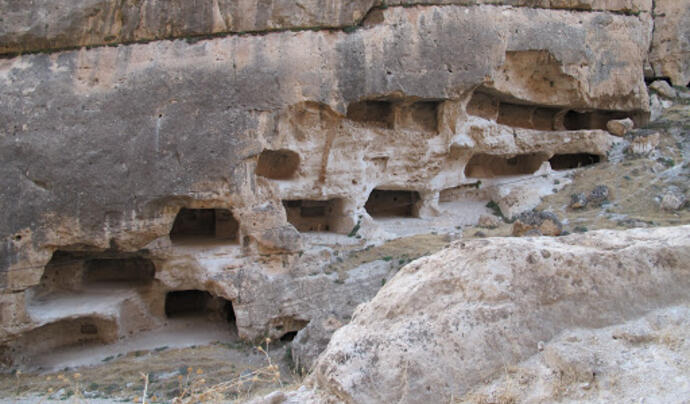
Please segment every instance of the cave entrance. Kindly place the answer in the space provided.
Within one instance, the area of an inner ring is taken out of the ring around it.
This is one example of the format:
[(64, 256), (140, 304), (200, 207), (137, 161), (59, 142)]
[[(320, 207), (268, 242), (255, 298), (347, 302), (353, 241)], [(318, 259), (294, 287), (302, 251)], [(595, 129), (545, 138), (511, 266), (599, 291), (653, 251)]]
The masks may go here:
[(308, 325), (309, 321), (289, 316), (281, 317), (272, 319), (269, 324), (270, 329), (269, 334), (279, 339), (283, 342), (290, 342), (296, 337), (297, 333)]
[(232, 301), (213, 296), (208, 292), (200, 290), (183, 290), (181, 291), (171, 291), (166, 294), (165, 299), (165, 314), (168, 319), (180, 318), (199, 317), (216, 316), (225, 320), (231, 324), (235, 324), (236, 319)]
[(434, 133), (438, 133), (438, 118), (440, 101), (418, 101), (410, 104), (401, 104), (399, 108), (399, 123), (400, 127), (410, 130), (420, 131)]
[(546, 159), (545, 155), (541, 153), (536, 153), (522, 154), (512, 157), (498, 156), (480, 153), (473, 156), (467, 164), (465, 168), (465, 176), (468, 178), (490, 178), (506, 176), (525, 175), (532, 174), (538, 170)]
[(165, 313), (167, 317), (171, 318), (205, 314), (212, 297), (208, 292), (196, 290), (186, 290), (184, 291), (171, 291), (166, 294), (165, 303)]
[(549, 161), (552, 169), (557, 171), (574, 169), (591, 165), (601, 162), (601, 157), (598, 155), (586, 153), (577, 153), (575, 154), (555, 154)]
[(289, 342), (293, 341), (296, 336), (298, 332), (299, 331), (291, 331), (284, 334), (284, 335), (280, 337), (280, 341), (283, 342)]
[(283, 204), (285, 208), (288, 222), (292, 224), (299, 232), (334, 232), (343, 231), (340, 225), (344, 217), (343, 212), (343, 199), (331, 199), (326, 201), (310, 200), (284, 200)]
[(112, 259), (108, 258), (100, 259), (92, 259), (85, 262), (83, 277), (83, 284), (100, 283), (108, 283), (112, 282), (141, 284), (150, 282), (154, 279), (155, 269), (153, 262), (148, 259), (140, 258)]
[(467, 105), (466, 110), (469, 115), (476, 116), (515, 128), (521, 128), (548, 131), (577, 130), (606, 130), (607, 121), (618, 119), (631, 118), (639, 126), (646, 124), (648, 118), (640, 111), (578, 110), (572, 110), (551, 106), (516, 102), (516, 100), (482, 91), (476, 91)]
[(497, 123), (514, 127), (547, 131), (551, 131), (555, 130), (556, 119), (559, 109), (507, 103), (500, 103), (497, 121)]
[(298, 154), (292, 151), (284, 149), (278, 150), (263, 150), (259, 157), (256, 169), (256, 174), (267, 178), (280, 180), (292, 178), (298, 170), (300, 162), (300, 158)]
[(169, 238), (173, 241), (208, 240), (224, 240), (237, 243), (238, 237), (239, 224), (230, 211), (226, 209), (192, 209), (182, 208), (176, 217)]
[(365, 205), (365, 209), (370, 216), (383, 218), (386, 217), (418, 217), (418, 203), (421, 199), (419, 193), (415, 191), (391, 190), (374, 189), (371, 193)]
[(348, 105), (346, 117), (351, 120), (364, 123), (375, 126), (392, 129), (394, 124), (394, 119), (393, 106), (392, 102), (383, 100), (366, 100), (352, 103)]
[(151, 260), (134, 253), (127, 253), (112, 251), (89, 252), (85, 251), (65, 251), (59, 250), (54, 252), (51, 259), (45, 267), (38, 285), (31, 288), (34, 297), (44, 297), (55, 292), (81, 292), (95, 286), (106, 286), (111, 289), (134, 288), (150, 284), (154, 280), (155, 272), (155, 265)]
[(118, 338), (116, 320), (98, 317), (86, 316), (84, 317), (57, 320), (23, 333), (5, 347), (8, 358), (11, 362), (26, 363), (31, 360), (33, 356), (52, 352), (58, 349), (78, 346), (83, 347), (106, 344), (115, 342)]
[(564, 115), (563, 124), (566, 130), (591, 130), (596, 129), (603, 130), (607, 130), (607, 123), (611, 120), (624, 119), (630, 117), (630, 114), (624, 112), (606, 111), (593, 111), (579, 112), (571, 110)]

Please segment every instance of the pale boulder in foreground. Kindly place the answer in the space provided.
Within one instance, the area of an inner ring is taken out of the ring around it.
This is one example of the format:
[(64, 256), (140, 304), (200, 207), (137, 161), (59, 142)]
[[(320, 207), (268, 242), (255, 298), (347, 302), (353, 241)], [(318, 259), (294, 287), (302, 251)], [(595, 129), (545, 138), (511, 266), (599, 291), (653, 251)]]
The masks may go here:
[[(507, 368), (531, 357), (558, 335), (577, 328), (601, 328), (632, 320), (656, 309), (688, 302), (690, 282), (690, 225), (672, 228), (640, 229), (625, 231), (601, 231), (559, 238), (499, 238), (455, 242), (445, 250), (407, 265), (377, 295), (371, 302), (359, 308), (350, 324), (338, 330), (315, 366), (311, 379), (324, 399), (348, 402), (447, 402), (461, 398), (505, 374)], [(549, 360), (557, 365), (559, 343), (550, 348)]]

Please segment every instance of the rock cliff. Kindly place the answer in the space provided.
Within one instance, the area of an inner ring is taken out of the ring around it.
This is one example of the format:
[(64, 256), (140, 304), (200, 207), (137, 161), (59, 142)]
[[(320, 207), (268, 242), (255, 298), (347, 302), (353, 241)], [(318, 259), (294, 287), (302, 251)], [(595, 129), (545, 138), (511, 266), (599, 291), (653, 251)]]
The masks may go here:
[[(682, 101), (689, 73), (688, 44), (690, 5), (686, 0), (358, 0), (354, 1), (132, 0), (26, 1), (0, 0), (0, 343), (0, 363), (13, 370), (46, 352), (75, 345), (115, 343), (146, 331), (161, 329), (179, 314), (222, 319), (242, 340), (293, 339), (292, 359), (308, 369), (336, 330), (407, 262), (440, 249), (492, 210), (511, 221), (571, 181), (573, 171), (622, 158), (623, 148), (638, 141), (635, 151), (648, 154), (672, 141), (655, 133), (629, 134)], [(685, 208), (683, 189), (676, 196), (667, 217)], [(657, 85), (650, 95), (646, 82), (668, 80), (677, 90)], [(626, 122), (625, 130), (609, 133), (611, 122)]]

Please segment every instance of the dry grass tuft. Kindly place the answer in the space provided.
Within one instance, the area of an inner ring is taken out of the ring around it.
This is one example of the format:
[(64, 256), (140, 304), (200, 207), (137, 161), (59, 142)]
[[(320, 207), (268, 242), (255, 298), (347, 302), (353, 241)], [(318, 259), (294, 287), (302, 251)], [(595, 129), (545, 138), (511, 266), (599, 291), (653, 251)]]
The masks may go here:
[[(257, 386), (268, 384), (277, 384), (282, 388), (281, 373), (279, 366), (273, 363), (269, 353), (270, 338), (266, 338), (265, 343), (265, 348), (257, 345), (256, 349), (264, 355), (266, 361), (266, 365), (246, 373), (241, 374), (235, 379), (209, 386), (204, 378), (202, 369), (192, 372), (193, 369), (188, 369), (186, 378), (179, 376), (180, 386), (180, 394), (171, 401), (175, 404), (218, 403), (227, 401), (228, 396), (232, 395), (239, 399), (243, 396), (246, 397), (251, 394), (253, 389)], [(143, 400), (141, 404), (147, 404)]]

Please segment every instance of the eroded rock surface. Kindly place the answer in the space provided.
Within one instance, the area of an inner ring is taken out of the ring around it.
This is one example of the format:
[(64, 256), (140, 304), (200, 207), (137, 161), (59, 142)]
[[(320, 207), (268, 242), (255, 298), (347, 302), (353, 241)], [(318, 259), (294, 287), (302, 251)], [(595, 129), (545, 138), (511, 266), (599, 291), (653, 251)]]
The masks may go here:
[[(355, 307), (369, 299), (405, 264), (460, 237), (462, 225), (476, 224), (482, 214), (493, 213), (510, 219), (532, 209), (569, 180), (571, 171), (605, 162), (614, 148), (628, 140), (609, 135), (607, 122), (628, 119), (640, 128), (648, 122), (649, 98), (642, 72), (652, 39), (651, 0), (487, 0), (314, 2), (310, 0), (254, 2), (228, 0), (188, 3), (176, 1), (134, 1), (18, 2), (0, 0), (0, 100), (0, 186), (3, 190), (0, 213), (0, 361), (17, 367), (44, 352), (67, 346), (110, 343), (164, 325), (180, 313), (224, 323), (241, 338), (254, 341), (266, 337), (292, 342), (292, 358), (307, 370), (339, 326), (348, 322)], [(659, 115), (674, 102), (654, 95)], [(656, 139), (630, 148), (648, 153), (657, 146)], [(485, 231), (499, 231), (504, 222), (497, 219)]]
[(690, 85), (690, 4), (687, 0), (655, 0), (654, 7), (654, 36), (649, 58), (655, 76), (669, 78), (674, 85), (683, 86)]
[[(404, 267), (393, 280), (387, 283), (372, 301), (358, 309), (351, 323), (338, 330), (315, 366), (313, 382), (326, 394), (345, 402), (443, 402), (462, 397), (486, 383), (505, 374), (505, 369), (536, 355), (545, 343), (572, 329), (605, 327), (642, 316), (652, 310), (680, 303), (687, 304), (689, 282), (689, 226), (648, 230), (603, 231), (557, 238), (502, 238), (456, 242), (449, 248)], [(556, 354), (560, 341), (546, 346), (544, 359), (552, 366), (567, 366), (567, 353)], [(584, 383), (592, 381), (586, 362), (577, 358), (582, 365), (569, 367), (567, 376)]]
[(268, 32), (275, 30), (306, 30), (351, 28), (360, 24), (370, 15), (369, 23), (378, 23), (381, 8), (399, 5), (455, 5), (468, 6), (481, 4), (580, 10), (609, 11), (628, 14), (647, 13), (651, 12), (651, 0), (436, 0), (432, 1), (388, 0), (338, 0), (325, 3), (314, 0), (300, 0), (294, 1), (274, 0), (255, 2), (236, 0), (204, 0), (191, 3), (181, 0), (152, 0), (136, 1), (96, 0), (58, 1), (34, 0), (28, 3), (14, 0), (1, 0), (0, 5), (4, 15), (0, 23), (0, 54), (44, 51), (54, 49), (179, 38), (190, 38), (230, 33)]
[[(103, 255), (126, 259), (128, 253), (155, 263), (156, 272), (150, 288), (134, 300), (144, 309), (136, 321), (152, 324), (148, 316), (162, 316), (165, 293), (192, 288), (232, 303), (240, 336), (249, 338), (293, 332), (321, 314), (321, 308), (290, 303), (307, 299), (320, 282), (333, 282), (323, 269), (334, 256), (320, 262), (305, 232), (322, 232), (355, 238), (354, 243), (391, 238), (382, 216), (429, 218), (439, 215), (441, 201), (451, 201), (462, 187), (480, 187), (509, 217), (536, 206), (540, 196), (501, 184), (503, 179), (574, 168), (602, 160), (615, 140), (603, 129), (610, 118), (645, 119), (648, 98), (641, 71), (649, 39), (649, 20), (633, 15), (543, 9), (445, 6), (382, 9), (379, 22), (354, 31), (281, 32), (260, 36), (233, 36), (196, 42), (170, 41), (15, 57), (0, 62), (2, 109), (2, 186), (8, 196), (3, 198), (2, 308), (5, 338), (43, 326), (28, 310), (47, 264), (57, 253)], [(174, 223), (187, 210), (202, 226), (208, 215), (216, 236), (230, 238), (212, 267), (207, 264), (212, 248), (185, 250), (173, 239)], [(372, 292), (345, 292), (336, 307), (353, 307)], [(260, 289), (284, 304), (260, 302), (243, 291)], [(353, 291), (381, 281), (378, 275), (353, 283)], [(115, 335), (123, 336), (129, 328), (120, 325)], [(300, 296), (285, 296), (282, 290), (296, 290)], [(550, 91), (550, 81), (565, 91)], [(530, 80), (507, 81), (529, 74)]]
[(540, 351), (525, 361), (510, 367), (497, 380), (466, 395), (458, 401), (466, 403), (480, 403), (505, 401), (524, 402), (574, 402), (633, 401), (641, 398), (656, 402), (682, 402), (690, 393), (689, 386), (684, 382), (688, 377), (690, 347), (688, 343), (690, 308), (687, 304), (653, 311), (644, 317), (613, 326), (596, 329), (577, 329), (569, 330), (541, 346)]
[(89, 0), (32, 1), (28, 3), (12, 0), (1, 0), (0, 7), (4, 12), (0, 27), (0, 53), (22, 52), (140, 41), (148, 41), (165, 38), (182, 38), (216, 34), (295, 29), (330, 28), (341, 28), (357, 24), (374, 4), (374, 0), (337, 1), (326, 4), (315, 0), (250, 2), (237, 0), (207, 0), (192, 2), (181, 0), (147, 0), (143, 1)]

